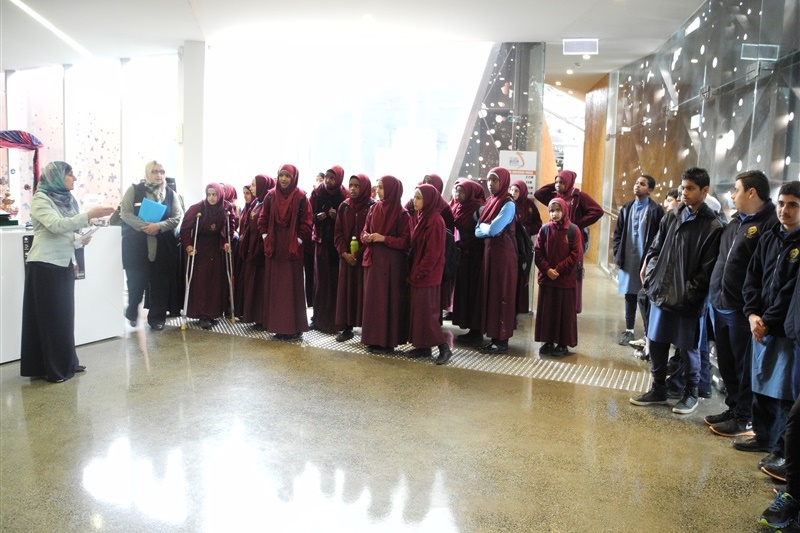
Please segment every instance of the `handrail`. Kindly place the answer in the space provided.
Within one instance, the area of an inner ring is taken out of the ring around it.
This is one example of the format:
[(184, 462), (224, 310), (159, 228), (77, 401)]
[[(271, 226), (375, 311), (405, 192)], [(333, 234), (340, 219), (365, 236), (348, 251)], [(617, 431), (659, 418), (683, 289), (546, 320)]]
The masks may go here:
[(603, 208), (604, 214), (605, 214), (609, 216), (614, 220), (616, 220), (618, 219), (618, 215), (604, 209)]

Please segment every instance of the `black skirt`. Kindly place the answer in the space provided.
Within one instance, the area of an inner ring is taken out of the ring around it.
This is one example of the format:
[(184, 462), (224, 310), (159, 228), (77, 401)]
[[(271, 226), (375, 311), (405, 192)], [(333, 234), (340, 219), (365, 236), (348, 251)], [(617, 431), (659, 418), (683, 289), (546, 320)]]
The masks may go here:
[(72, 264), (66, 267), (60, 267), (49, 263), (39, 262), (28, 262), (26, 268), (22, 315), (21, 361), (20, 370), (21, 376), (40, 377), (53, 381), (71, 379), (79, 363), (75, 348), (74, 333), (74, 270)]

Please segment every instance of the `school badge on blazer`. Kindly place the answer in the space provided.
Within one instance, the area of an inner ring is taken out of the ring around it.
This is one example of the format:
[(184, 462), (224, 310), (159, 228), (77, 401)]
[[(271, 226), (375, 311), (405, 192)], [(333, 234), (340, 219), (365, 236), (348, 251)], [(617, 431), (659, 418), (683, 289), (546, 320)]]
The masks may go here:
[(752, 226), (750, 227), (749, 227), (746, 233), (746, 237), (749, 238), (753, 238), (757, 236), (758, 230), (757, 226)]
[(798, 258), (800, 255), (800, 249), (796, 248), (794, 248), (789, 252), (788, 257), (788, 261), (792, 263), (793, 263), (797, 262)]
[(216, 224), (214, 223), (212, 223), (210, 227), (211, 230), (214, 231), (217, 229)]

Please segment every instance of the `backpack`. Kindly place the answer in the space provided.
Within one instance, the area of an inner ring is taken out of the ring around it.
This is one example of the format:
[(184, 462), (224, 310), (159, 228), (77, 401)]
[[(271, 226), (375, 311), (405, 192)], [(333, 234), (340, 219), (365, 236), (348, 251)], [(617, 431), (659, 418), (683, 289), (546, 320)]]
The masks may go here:
[(519, 273), (526, 278), (529, 276), (533, 263), (534, 249), (532, 241), (523, 225), (519, 220), (515, 220), (515, 227), (516, 251), (517, 252), (518, 268)]
[(455, 241), (453, 233), (446, 228), (445, 262), (442, 281), (450, 281), (454, 279), (458, 270), (461, 251)]

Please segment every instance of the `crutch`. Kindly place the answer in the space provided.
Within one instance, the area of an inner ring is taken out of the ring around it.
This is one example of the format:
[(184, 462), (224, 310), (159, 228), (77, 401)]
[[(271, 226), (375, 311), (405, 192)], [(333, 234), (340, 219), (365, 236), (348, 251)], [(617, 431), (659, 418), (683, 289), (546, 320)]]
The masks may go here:
[(183, 307), (181, 312), (182, 320), (181, 329), (185, 331), (187, 322), (187, 311), (190, 288), (190, 286), (193, 274), (194, 264), (194, 260), (196, 252), (196, 244), (199, 231), (199, 221), (203, 213), (198, 212), (196, 216), (196, 222), (194, 230), (193, 250), (188, 259), (187, 268), (185, 274), (185, 295)]
[[(233, 274), (232, 252), (229, 221), (226, 216), (225, 227), (228, 247), (228, 251), (226, 254), (226, 269), (229, 288), (230, 303), (231, 323), (235, 324), (236, 322), (234, 304), (234, 294), (232, 273)], [(232, 216), (230, 210), (226, 215)]]

